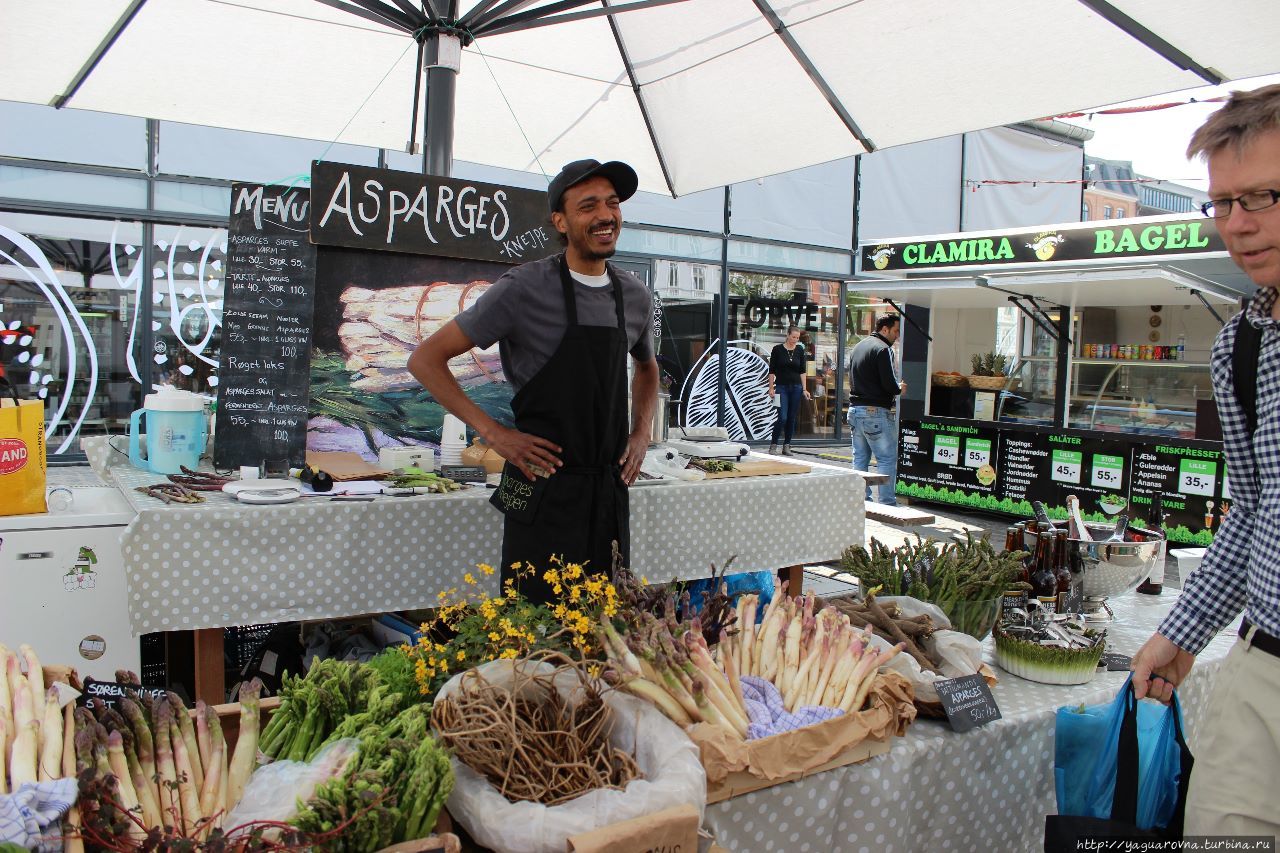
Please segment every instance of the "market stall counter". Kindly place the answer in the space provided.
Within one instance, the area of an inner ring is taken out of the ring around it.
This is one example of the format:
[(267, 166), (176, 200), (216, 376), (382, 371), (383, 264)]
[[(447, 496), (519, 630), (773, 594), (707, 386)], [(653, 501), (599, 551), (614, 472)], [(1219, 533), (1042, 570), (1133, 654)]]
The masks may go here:
[[(724, 847), (735, 851), (918, 851), (1038, 851), (1043, 849), (1044, 816), (1055, 812), (1054, 761), (1055, 712), (1058, 707), (1111, 702), (1128, 673), (1101, 672), (1085, 685), (1061, 686), (1033, 683), (996, 668), (1000, 681), (992, 690), (1003, 718), (961, 734), (953, 733), (945, 722), (919, 719), (887, 754), (708, 806), (705, 823)], [(1117, 621), (1107, 627), (1109, 643), (1118, 652), (1131, 656), (1154, 631), (1177, 597), (1130, 594), (1112, 601)], [(1219, 634), (1204, 650), (1179, 692), (1190, 745), (1194, 753), (1209, 692), (1221, 663), (1235, 641), (1235, 626)], [(990, 639), (985, 655), (995, 665)]]
[[(480, 563), (497, 564), (502, 533), (501, 516), (487, 502), (492, 491), (481, 486), (450, 494), (376, 498), (367, 502), (336, 502), (324, 497), (305, 497), (291, 504), (248, 507), (217, 491), (197, 506), (167, 504), (135, 490), (163, 479), (123, 464), (108, 472), (139, 513), (121, 537), (128, 572), (129, 618), (134, 633), (197, 630), (197, 658), (208, 662), (198, 693), (211, 702), (220, 700), (221, 633), (201, 633), (230, 626), (342, 617), (435, 606), (438, 592), (457, 585), (462, 574)], [(863, 482), (848, 469), (816, 464), (805, 474), (666, 483), (631, 490), (632, 570), (653, 582), (706, 575), (736, 554), (735, 569), (774, 569), (835, 560), (850, 543), (863, 541)], [(497, 594), (497, 575), (485, 577), (488, 593)]]

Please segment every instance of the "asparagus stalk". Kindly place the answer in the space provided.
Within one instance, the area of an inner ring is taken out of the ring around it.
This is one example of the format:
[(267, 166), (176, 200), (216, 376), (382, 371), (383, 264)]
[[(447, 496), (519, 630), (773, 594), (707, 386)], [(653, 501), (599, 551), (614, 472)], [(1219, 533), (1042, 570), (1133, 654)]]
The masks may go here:
[(155, 702), (152, 707), (155, 715), (154, 722), (154, 737), (158, 792), (158, 801), (165, 826), (181, 827), (183, 824), (180, 799), (177, 788), (177, 778), (169, 727), (171, 712), (166, 702)]
[[(13, 657), (11, 651), (4, 645), (0, 643), (0, 765), (8, 764), (5, 760), (10, 754), (10, 747), (16, 734), (14, 730), (13, 701), (8, 675), (8, 662)], [(0, 776), (3, 776), (4, 769), (0, 767)]]
[(139, 845), (147, 835), (143, 827), (144, 814), (132, 782), (127, 760), (124, 753), (122, 733), (116, 731), (109, 734), (107, 740), (108, 761), (112, 774), (116, 777), (117, 791), (121, 808), (128, 813), (126, 833), (128, 838)]
[[(63, 777), (76, 777), (75, 727), (74, 720), (74, 703), (69, 703), (63, 710), (63, 745), (61, 771)], [(78, 805), (73, 805), (68, 811), (64, 824), (64, 853), (84, 853), (84, 845), (79, 833), (81, 823)]]
[(674, 722), (681, 726), (692, 725), (693, 721), (671, 694), (657, 685), (642, 676), (634, 676), (621, 681), (623, 689), (654, 704)]
[(30, 689), (30, 698), (32, 719), (42, 721), (44, 717), (45, 686), (42, 666), (34, 650), (30, 645), (22, 644), (19, 648), (20, 653), (27, 665), (27, 679)]
[(167, 698), (180, 732), (186, 751), (192, 773), (192, 782), (198, 791), (202, 786), (203, 778), (203, 770), (201, 762), (197, 737), (190, 715), (179, 697), (174, 692), (167, 692)]
[(44, 702), (45, 714), (41, 729), (42, 742), (39, 761), (38, 773), (40, 781), (44, 781), (59, 778), (62, 762), (62, 752), (64, 740), (62, 728), (63, 712), (58, 703), (58, 692), (56, 688), (49, 688)]
[(161, 812), (162, 817), (161, 826), (169, 814), (163, 807), (157, 770), (155, 746), (151, 730), (141, 706), (130, 698), (125, 697), (120, 700), (118, 704), (134, 735), (135, 751), (145, 779), (150, 790), (150, 798)]
[[(0, 752), (0, 795), (9, 793), (7, 780), (8, 772), (8, 763), (5, 759), (9, 754), (5, 752)], [(8, 728), (10, 724), (2, 717), (0, 717), (0, 748), (2, 748), (8, 737)]]
[(209, 725), (206, 713), (207, 704), (201, 699), (196, 702), (195, 715), (196, 741), (202, 768), (207, 774), (212, 753), (212, 743), (208, 725)]
[(725, 720), (707, 698), (704, 685), (701, 679), (694, 679), (692, 694), (695, 704), (706, 721), (721, 728), (732, 737), (743, 738), (736, 728)]
[(209, 770), (205, 775), (199, 799), (199, 810), (205, 818), (214, 818), (220, 810), (219, 799), (222, 782), (222, 772), (225, 754), (225, 742), (220, 742), (210, 748), (208, 766)]
[(227, 790), (227, 800), (224, 804), (224, 808), (231, 809), (239, 802), (249, 777), (252, 772), (256, 758), (259, 726), (259, 696), (262, 686), (260, 681), (255, 679), (241, 687), (240, 694), (241, 713), (239, 734), (233, 755), (230, 762)]
[[(724, 668), (734, 694), (740, 706), (745, 709), (745, 700), (741, 685), (740, 678), (736, 666), (735, 655), (731, 652), (723, 655)], [(726, 629), (721, 629), (719, 648), (723, 649), (732, 642)]]
[(124, 752), (131, 781), (142, 811), (143, 821), (148, 829), (163, 826), (163, 818), (153, 790), (153, 783), (147, 779), (134, 749), (125, 743)]
[(169, 719), (169, 733), (178, 787), (178, 794), (183, 816), (185, 833), (189, 835), (194, 834), (203, 816), (200, 806), (199, 789), (195, 784), (195, 779), (190, 757), (187, 750), (186, 739), (176, 721)]
[(38, 751), (40, 723), (34, 720), (27, 720), (21, 724), (14, 742), (9, 762), (9, 775), (10, 783), (15, 791), (24, 783), (37, 783), (38, 777), (36, 766)]

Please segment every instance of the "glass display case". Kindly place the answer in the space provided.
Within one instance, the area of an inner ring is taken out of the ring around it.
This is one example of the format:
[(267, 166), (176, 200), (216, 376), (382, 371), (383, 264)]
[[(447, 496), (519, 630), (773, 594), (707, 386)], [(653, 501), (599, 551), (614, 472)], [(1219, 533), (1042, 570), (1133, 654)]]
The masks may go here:
[(1197, 401), (1211, 399), (1212, 393), (1209, 364), (1204, 363), (1169, 361), (1127, 361), (1079, 359), (1073, 362), (1073, 383), (1067, 425), (1072, 428), (1131, 434), (1192, 438), (1196, 436)]
[(1054, 413), (1056, 394), (1055, 372), (1056, 360), (1051, 356), (1029, 356), (1020, 359), (1014, 363), (1003, 391), (999, 392), (997, 420), (1010, 423), (1038, 426), (1054, 426)]

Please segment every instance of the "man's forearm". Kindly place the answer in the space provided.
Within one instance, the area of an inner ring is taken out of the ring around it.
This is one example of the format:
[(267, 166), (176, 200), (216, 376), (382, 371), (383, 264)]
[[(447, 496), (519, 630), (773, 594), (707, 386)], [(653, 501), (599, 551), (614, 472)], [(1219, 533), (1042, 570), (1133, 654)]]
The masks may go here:
[(659, 374), (656, 362), (652, 359), (646, 362), (637, 362), (632, 383), (632, 434), (640, 434), (647, 435), (651, 433), (656, 403)]
[(428, 391), (441, 406), (473, 428), (487, 443), (492, 444), (493, 435), (502, 427), (469, 398), (448, 367), (449, 354), (435, 350), (424, 343), (415, 350), (408, 362), (408, 370)]

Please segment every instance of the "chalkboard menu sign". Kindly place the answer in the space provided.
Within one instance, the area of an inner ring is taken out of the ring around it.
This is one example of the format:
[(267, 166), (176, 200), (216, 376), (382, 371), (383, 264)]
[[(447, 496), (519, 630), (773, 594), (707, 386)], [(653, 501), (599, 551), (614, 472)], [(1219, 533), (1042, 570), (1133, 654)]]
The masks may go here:
[(214, 463), (220, 469), (288, 459), (291, 466), (301, 467), (305, 454), (316, 251), (307, 238), (310, 198), (308, 189), (236, 183), (232, 189), (227, 270), (225, 280)]
[(311, 191), (313, 200), (310, 235), (313, 244), (439, 256), (517, 264), (548, 257), (561, 250), (554, 230), (549, 223), (546, 192), (384, 169), (316, 161), (312, 166)]
[(1002, 718), (1001, 713), (988, 684), (981, 675), (974, 674), (953, 679), (935, 681), (934, 686), (953, 731), (961, 733)]

